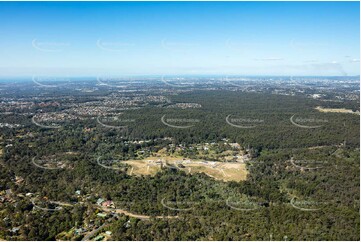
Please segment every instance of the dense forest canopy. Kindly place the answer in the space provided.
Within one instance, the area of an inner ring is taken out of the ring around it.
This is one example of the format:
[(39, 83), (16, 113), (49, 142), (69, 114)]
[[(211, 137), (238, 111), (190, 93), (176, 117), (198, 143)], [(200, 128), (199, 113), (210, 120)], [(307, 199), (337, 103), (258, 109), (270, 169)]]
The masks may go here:
[[(137, 103), (137, 108), (118, 109), (115, 113), (61, 120), (56, 128), (49, 128), (53, 121), (36, 120), (40, 126), (31, 121), (35, 114), (53, 113), (66, 111), (70, 115), (76, 114), (71, 105), (84, 103), (101, 102), (98, 94), (76, 95), (72, 98), (63, 98), (61, 105), (33, 105), (26, 112), (20, 111), (1, 115), (2, 122), (22, 124), (15, 128), (1, 127), (1, 157), (0, 188), (2, 201), (0, 205), (0, 238), (8, 240), (20, 239), (27, 240), (83, 239), (86, 233), (74, 232), (78, 228), (100, 228), (97, 233), (112, 231), (112, 240), (353, 240), (359, 240), (359, 115), (351, 113), (319, 112), (316, 107), (357, 109), (359, 104), (356, 100), (340, 103), (309, 98), (301, 95), (277, 95), (270, 93), (257, 93), (229, 90), (187, 90), (174, 94), (173, 88), (171, 93), (166, 93), (166, 99), (145, 99)], [(221, 144), (225, 141), (239, 144), (251, 157), (245, 161), (248, 173), (247, 179), (239, 182), (227, 182), (216, 180), (204, 173), (190, 174), (176, 167), (166, 166), (153, 176), (137, 176), (129, 174), (130, 165), (121, 165), (119, 169), (108, 169), (97, 164), (97, 157), (122, 161), (147, 157), (160, 151), (165, 147), (181, 147), (183, 159), (198, 157), (192, 145), (210, 143)], [(102, 217), (102, 209), (96, 206), (99, 197), (113, 202), (117, 208), (125, 210), (131, 214), (144, 215), (147, 219), (135, 217), (126, 213), (113, 214), (110, 210), (103, 210), (107, 217)], [(44, 102), (53, 102), (59, 93), (48, 91)], [(61, 162), (61, 166), (47, 166), (42, 162), (51, 160)], [(175, 128), (161, 122), (164, 121), (188, 128)], [(185, 103), (197, 104), (190, 108), (177, 108)], [(112, 91), (102, 91), (101, 97), (112, 95)], [(25, 99), (34, 94), (30, 92), (18, 96)], [(138, 96), (133, 93), (125, 97), (129, 99)]]

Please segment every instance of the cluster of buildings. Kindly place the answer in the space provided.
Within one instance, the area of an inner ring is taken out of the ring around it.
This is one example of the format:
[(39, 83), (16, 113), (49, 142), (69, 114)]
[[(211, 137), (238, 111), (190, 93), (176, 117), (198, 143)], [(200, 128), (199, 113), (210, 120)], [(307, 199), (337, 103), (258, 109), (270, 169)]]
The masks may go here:
[(103, 106), (85, 106), (77, 105), (77, 107), (74, 107), (70, 109), (69, 108), (69, 112), (74, 113), (80, 116), (102, 116), (109, 115), (109, 113), (116, 111), (116, 108), (109, 107)]
[(171, 102), (165, 97), (161, 95), (157, 96), (153, 95), (129, 96), (121, 96), (117, 94), (113, 94), (109, 96), (100, 97), (99, 100), (89, 102), (66, 105), (71, 108), (68, 110), (82, 116), (100, 116), (109, 115), (113, 113), (119, 112), (119, 110), (125, 110), (137, 108), (144, 106), (150, 103), (156, 104), (167, 103)]
[(56, 101), (41, 102), (29, 101), (15, 101), (13, 100), (5, 101), (4, 100), (0, 102), (0, 110), (4, 112), (7, 112), (19, 110), (29, 110), (38, 107), (42, 108), (49, 107), (60, 107), (60, 103)]
[(8, 112), (12, 111), (21, 110), (31, 109), (35, 107), (35, 103), (34, 102), (26, 101), (1, 101), (0, 104), (0, 110), (4, 112)]
[(114, 209), (116, 208), (114, 202), (111, 200), (106, 200), (102, 198), (98, 198), (97, 202), (96, 202), (98, 206), (104, 207), (107, 208), (114, 208)]
[(50, 122), (75, 120), (80, 119), (76, 116), (71, 114), (66, 113), (62, 113), (55, 112), (51, 113), (44, 113), (38, 114), (34, 117), (37, 122)]

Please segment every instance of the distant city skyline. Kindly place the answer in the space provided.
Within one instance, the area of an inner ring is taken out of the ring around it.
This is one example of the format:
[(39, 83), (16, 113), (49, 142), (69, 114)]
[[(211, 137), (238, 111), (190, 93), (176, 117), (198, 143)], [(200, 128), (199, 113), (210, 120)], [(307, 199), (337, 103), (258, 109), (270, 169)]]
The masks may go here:
[(0, 76), (8, 76), (12, 77), (40, 75), (73, 76), (124, 75), (244, 75), (263, 76), (267, 75), (282, 76), (352, 76), (360, 74), (360, 2), (45, 2), (0, 2)]

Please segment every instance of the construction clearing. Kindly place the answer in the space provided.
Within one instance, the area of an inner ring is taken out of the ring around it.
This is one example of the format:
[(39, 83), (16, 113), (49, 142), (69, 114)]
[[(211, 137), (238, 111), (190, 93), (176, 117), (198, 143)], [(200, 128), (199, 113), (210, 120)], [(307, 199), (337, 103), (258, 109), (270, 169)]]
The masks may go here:
[(321, 112), (329, 113), (327, 112), (334, 113), (347, 113), (360, 115), (360, 112), (358, 111), (354, 112), (354, 111), (350, 109), (340, 108), (327, 108), (319, 107), (319, 106), (315, 108), (317, 110)]
[(230, 181), (241, 181), (246, 179), (247, 175), (246, 165), (241, 162), (219, 162), (213, 161), (197, 160), (187, 159), (180, 157), (162, 156), (164, 157), (149, 157), (142, 160), (129, 160), (124, 162), (132, 167), (128, 172), (129, 175), (149, 175), (153, 176), (164, 167), (181, 170), (191, 174), (198, 173), (204, 173), (209, 176), (217, 180)]

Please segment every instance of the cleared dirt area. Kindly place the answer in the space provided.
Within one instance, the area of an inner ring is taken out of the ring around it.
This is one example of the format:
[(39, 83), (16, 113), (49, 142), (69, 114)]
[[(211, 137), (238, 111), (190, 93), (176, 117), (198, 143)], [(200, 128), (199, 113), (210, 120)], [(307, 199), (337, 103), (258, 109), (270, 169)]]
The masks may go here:
[(338, 113), (348, 113), (360, 115), (360, 113), (359, 112), (355, 112), (349, 109), (339, 108), (328, 108), (316, 107), (315, 109), (321, 112), (325, 112)]
[(161, 168), (161, 166), (159, 165), (154, 164), (150, 164), (147, 162), (143, 160), (130, 160), (124, 162), (132, 167), (129, 171), (129, 174), (132, 175), (155, 175)]
[(181, 157), (175, 157), (166, 156), (162, 157), (149, 157), (142, 160), (133, 160), (123, 161), (129, 165), (133, 167), (127, 172), (131, 175), (154, 175), (164, 167), (169, 167), (175, 169), (179, 169), (191, 174), (198, 173), (202, 173), (202, 172), (211, 177), (218, 180), (229, 181), (238, 181), (245, 180), (247, 175), (247, 171), (244, 163), (238, 162), (221, 162), (198, 160), (185, 159)]

